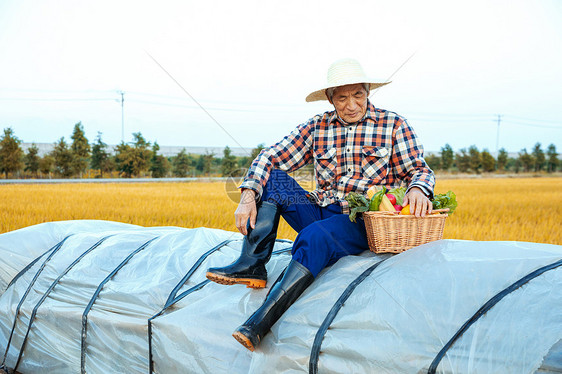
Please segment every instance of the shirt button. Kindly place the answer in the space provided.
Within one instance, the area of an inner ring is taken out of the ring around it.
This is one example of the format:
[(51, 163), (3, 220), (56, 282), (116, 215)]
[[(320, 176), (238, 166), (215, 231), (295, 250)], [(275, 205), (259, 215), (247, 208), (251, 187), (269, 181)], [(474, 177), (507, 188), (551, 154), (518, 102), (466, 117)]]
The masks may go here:
[(350, 168), (348, 168), (348, 170), (350, 173), (352, 169)]
[(349, 148), (345, 151), (350, 152), (350, 149)]

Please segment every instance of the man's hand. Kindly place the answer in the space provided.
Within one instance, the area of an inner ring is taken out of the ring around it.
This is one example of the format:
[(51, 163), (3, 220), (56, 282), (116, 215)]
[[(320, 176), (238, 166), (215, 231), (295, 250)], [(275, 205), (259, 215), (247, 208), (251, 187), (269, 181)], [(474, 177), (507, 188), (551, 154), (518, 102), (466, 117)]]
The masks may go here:
[(416, 187), (412, 187), (405, 196), (403, 202), (403, 206), (410, 205), (410, 213), (418, 217), (423, 217), (427, 214), (432, 214), (432, 204), (428, 197), (427, 197), (420, 188)]
[(248, 218), (250, 221), (250, 226), (252, 229), (256, 227), (255, 226), (257, 211), (255, 199), (256, 193), (252, 190), (246, 189), (242, 191), (240, 202), (235, 212), (235, 223), (237, 228), (243, 235), (247, 235), (247, 226)]

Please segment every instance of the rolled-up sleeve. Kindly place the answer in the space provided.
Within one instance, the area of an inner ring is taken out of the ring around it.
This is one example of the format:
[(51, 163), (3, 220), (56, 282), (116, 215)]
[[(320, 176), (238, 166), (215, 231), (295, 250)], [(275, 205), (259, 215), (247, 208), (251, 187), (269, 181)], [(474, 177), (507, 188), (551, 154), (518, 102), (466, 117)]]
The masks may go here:
[(296, 170), (309, 163), (313, 160), (312, 151), (313, 134), (315, 123), (315, 117), (307, 122), (300, 125), (287, 136), (274, 145), (266, 149), (262, 150), (253, 162), (239, 188), (244, 189), (250, 189), (256, 192), (260, 198), (271, 172), (274, 168), (289, 172)]
[(423, 146), (419, 143), (416, 135), (414, 131), (404, 119), (398, 119), (396, 129), (393, 138), (395, 139), (394, 150), (391, 160), (391, 165), (397, 179), (405, 181), (408, 185), (408, 190), (415, 186), (420, 188), (427, 194), (429, 198), (433, 198), (433, 193), (435, 182), (434, 174), (425, 161)]

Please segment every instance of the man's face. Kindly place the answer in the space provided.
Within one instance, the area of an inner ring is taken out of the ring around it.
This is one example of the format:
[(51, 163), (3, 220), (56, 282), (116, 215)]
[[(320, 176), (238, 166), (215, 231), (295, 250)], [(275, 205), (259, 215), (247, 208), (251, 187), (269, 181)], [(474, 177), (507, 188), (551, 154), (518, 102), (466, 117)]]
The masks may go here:
[(363, 85), (364, 84), (354, 84), (337, 87), (334, 91), (331, 102), (334, 106), (340, 118), (349, 123), (354, 123), (362, 119), (366, 111), (368, 94)]

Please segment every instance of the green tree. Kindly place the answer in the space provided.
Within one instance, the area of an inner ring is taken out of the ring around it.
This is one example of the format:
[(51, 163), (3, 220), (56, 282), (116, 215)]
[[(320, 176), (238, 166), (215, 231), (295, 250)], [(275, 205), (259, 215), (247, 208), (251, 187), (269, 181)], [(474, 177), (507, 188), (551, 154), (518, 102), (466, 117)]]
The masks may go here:
[(425, 160), (428, 165), (432, 170), (436, 170), (441, 169), (441, 157), (438, 156), (434, 154), (428, 154), (425, 158)]
[(498, 170), (502, 171), (506, 169), (508, 162), (508, 155), (507, 151), (503, 148), (501, 148), (498, 153), (497, 160), (497, 166)]
[(111, 157), (107, 150), (107, 144), (103, 142), (101, 137), (103, 133), (98, 132), (96, 139), (92, 146), (91, 160), (90, 164), (91, 168), (100, 171), (100, 177), (103, 178), (103, 172), (111, 172), (113, 169), (113, 163)]
[(259, 144), (258, 143), (257, 147), (252, 149), (251, 154), (247, 161), (247, 162), (244, 166), (247, 168), (249, 168), (254, 160), (260, 153), (265, 147), (265, 144), (263, 143)]
[(79, 122), (75, 124), (72, 136), (71, 135), (72, 143), (70, 148), (72, 155), (72, 174), (81, 176), (85, 171), (87, 167), (89, 162), (88, 160), (90, 156), (90, 146), (88, 141), (85, 135), (83, 125)]
[(115, 159), (118, 169), (125, 177), (129, 178), (133, 176), (138, 176), (143, 172), (147, 171), (149, 167), (151, 157), (153, 152), (150, 148), (150, 143), (146, 141), (140, 132), (133, 134), (134, 138), (134, 142), (132, 146), (123, 142), (116, 147), (116, 152)]
[(11, 128), (6, 128), (3, 135), (0, 139), (0, 173), (4, 173), (6, 178), (8, 178), (8, 174), (19, 172), (23, 167), (23, 151), (20, 146), (21, 140), (17, 138)]
[(39, 170), (43, 175), (47, 175), (50, 179), (52, 173), (54, 169), (54, 164), (55, 160), (51, 154), (47, 154), (40, 158), (39, 163)]
[(184, 147), (176, 156), (173, 160), (173, 174), (178, 177), (185, 177), (188, 175), (190, 164), (190, 160), (186, 153), (186, 151)]
[(150, 147), (150, 142), (146, 141), (140, 132), (136, 133), (133, 133), (134, 141), (134, 147), (135, 155), (138, 160), (138, 172), (136, 175), (140, 175), (140, 172), (147, 171), (149, 167), (149, 163), (153, 153)]
[(228, 176), (233, 175), (233, 172), (237, 171), (237, 165), (236, 158), (232, 153), (231, 149), (227, 146), (226, 146), (223, 151), (223, 156), (221, 166), (222, 175), (224, 176)]
[(248, 156), (241, 156), (243, 157), (239, 157), (237, 161), (239, 169), (240, 168), (246, 168), (247, 166), (250, 162), (250, 157)]
[(496, 170), (496, 161), (495, 159), (486, 148), (481, 153), (481, 159), (482, 167), (485, 172), (492, 172)]
[(39, 164), (40, 158), (38, 155), (39, 150), (35, 143), (34, 142), (28, 150), (24, 157), (25, 169), (23, 170), (31, 172), (36, 178), (39, 170)]
[(463, 148), (458, 151), (461, 152), (455, 155), (456, 164), (457, 168), (460, 172), (464, 173), (468, 171), (470, 167), (470, 157), (468, 153), (467, 152), (466, 148)]
[(196, 157), (196, 155), (190, 153), (186, 155), (188, 156), (190, 167), (197, 164), (198, 157)]
[(132, 148), (130, 145), (122, 142), (116, 146), (115, 151), (115, 157), (114, 157), (117, 170), (126, 178), (131, 178), (135, 171), (135, 167), (134, 156)]
[(196, 170), (202, 173), (203, 173), (204, 168), (205, 164), (205, 160), (204, 155), (200, 155), (197, 158), (196, 167), (195, 165)]
[(547, 149), (546, 155), (547, 157), (547, 172), (551, 173), (552, 172), (556, 171), (557, 168), (560, 162), (558, 158), (558, 153), (556, 152), (556, 148), (554, 144), (550, 144)]
[(441, 168), (446, 171), (447, 171), (452, 167), (454, 159), (454, 153), (452, 147), (448, 144), (445, 145), (445, 146), (441, 148)]
[(73, 170), (72, 165), (73, 157), (72, 152), (69, 148), (64, 138), (65, 137), (61, 137), (57, 143), (56, 142), (52, 152), (52, 156), (54, 159), (54, 167), (56, 174), (62, 177), (67, 178), (73, 175)]
[(156, 141), (152, 148), (152, 156), (150, 162), (150, 167), (149, 169), (153, 178), (160, 178), (165, 177), (169, 170), (170, 166), (168, 159), (162, 155), (157, 155), (160, 148)]
[(523, 169), (523, 171), (527, 172), (531, 171), (534, 167), (535, 162), (532, 155), (527, 153), (527, 152), (526, 148), (523, 148), (519, 154), (519, 155), (518, 159), (520, 164)]
[(520, 160), (519, 157), (515, 158), (510, 157), (508, 160), (507, 164), (507, 168), (508, 170), (512, 170), (516, 173), (518, 173), (521, 171), (522, 165)]
[(534, 161), (534, 171), (536, 172), (541, 171), (544, 167), (546, 163), (546, 158), (544, 152), (541, 148), (541, 144), (540, 143), (536, 143), (533, 149), (532, 153)]
[(475, 145), (471, 145), (468, 150), (469, 156), (469, 165), (471, 170), (478, 174), (480, 173), (480, 169), (482, 166), (482, 160), (481, 155), (478, 149)]
[(214, 154), (212, 153), (207, 152), (204, 156), (203, 154), (203, 173), (206, 175), (210, 175), (212, 169), (212, 165), (214, 160)]

